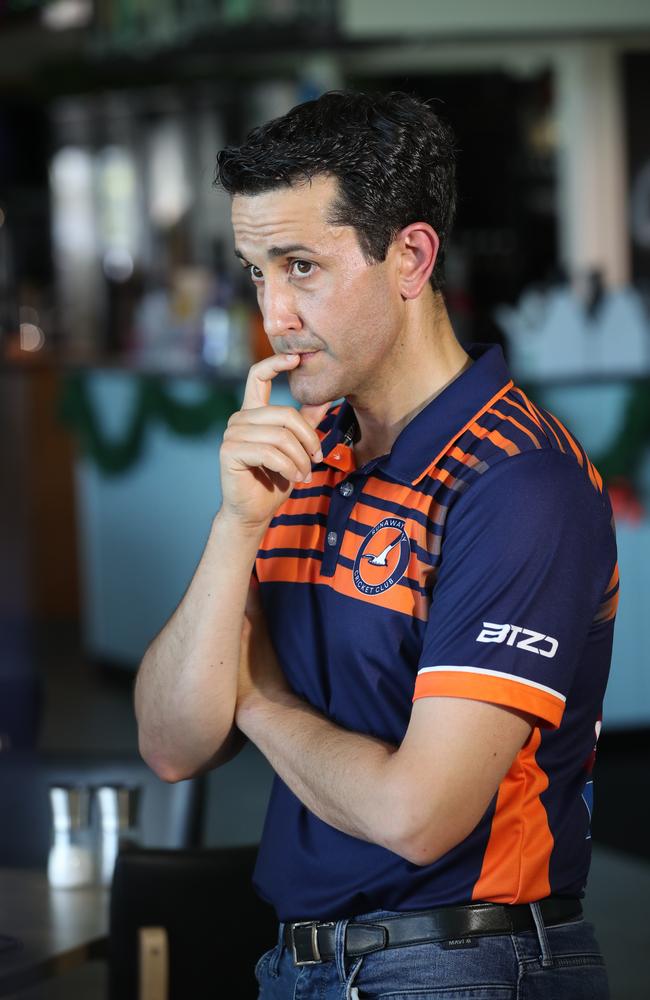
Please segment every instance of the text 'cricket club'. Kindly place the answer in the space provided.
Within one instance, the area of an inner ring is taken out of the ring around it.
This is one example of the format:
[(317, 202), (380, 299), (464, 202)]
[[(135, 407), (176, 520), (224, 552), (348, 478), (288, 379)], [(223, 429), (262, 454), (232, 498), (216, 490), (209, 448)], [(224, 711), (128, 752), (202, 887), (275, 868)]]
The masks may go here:
[(368, 533), (361, 544), (354, 563), (353, 578), (356, 588), (363, 594), (371, 596), (383, 593), (399, 581), (407, 569), (410, 557), (410, 542), (405, 530), (405, 520), (394, 518), (385, 518)]

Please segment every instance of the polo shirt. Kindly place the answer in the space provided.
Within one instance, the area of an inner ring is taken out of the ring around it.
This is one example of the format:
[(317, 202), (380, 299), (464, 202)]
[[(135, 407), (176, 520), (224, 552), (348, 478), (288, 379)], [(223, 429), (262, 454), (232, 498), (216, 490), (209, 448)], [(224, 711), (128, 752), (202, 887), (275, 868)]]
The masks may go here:
[(589, 865), (593, 761), (610, 661), (618, 592), (618, 576), (612, 510), (600, 476), (578, 441), (557, 418), (535, 404), (513, 382), (499, 346), (474, 344), (469, 350), (473, 363), (410, 421), (387, 454), (357, 469), (352, 444), (354, 413), (347, 401), (331, 408), (319, 428), (324, 457), (309, 483), (298, 484), (270, 523), (254, 566), (272, 640), (289, 684), (298, 695), (341, 727), (399, 745), (407, 729), (413, 700), (428, 697), (476, 699), (532, 713), (537, 723), (473, 832), (433, 864), (418, 866), (382, 847), (340, 832), (311, 813), (276, 775), (253, 881), (260, 895), (274, 905), (280, 920), (335, 919), (381, 909), (404, 911), (482, 900), (518, 904), (554, 894), (583, 895)]

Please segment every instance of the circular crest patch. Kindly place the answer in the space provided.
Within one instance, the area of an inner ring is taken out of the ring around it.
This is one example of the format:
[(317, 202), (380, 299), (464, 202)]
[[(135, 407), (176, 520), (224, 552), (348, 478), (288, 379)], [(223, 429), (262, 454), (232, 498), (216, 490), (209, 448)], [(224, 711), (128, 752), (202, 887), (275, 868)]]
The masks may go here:
[(399, 581), (406, 571), (410, 557), (410, 543), (404, 528), (404, 520), (390, 517), (382, 520), (367, 534), (361, 544), (354, 563), (353, 578), (356, 588), (362, 593), (370, 596), (383, 593)]

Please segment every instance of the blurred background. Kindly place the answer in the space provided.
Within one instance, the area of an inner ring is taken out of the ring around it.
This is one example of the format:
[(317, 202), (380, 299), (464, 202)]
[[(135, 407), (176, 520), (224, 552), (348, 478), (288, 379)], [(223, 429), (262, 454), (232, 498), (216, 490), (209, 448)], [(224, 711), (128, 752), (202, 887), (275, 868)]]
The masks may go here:
[[(173, 611), (191, 579), (219, 504), (218, 449), (226, 419), (240, 404), (246, 368), (268, 350), (253, 296), (233, 255), (227, 198), (212, 187), (216, 152), (257, 124), (329, 89), (406, 90), (431, 99), (455, 131), (459, 149), (459, 208), (448, 257), (446, 297), (459, 340), (500, 342), (519, 385), (571, 427), (603, 474), (616, 512), (622, 587), (611, 675), (597, 760), (591, 908), (609, 964), (615, 998), (650, 996), (643, 955), (650, 943), (645, 901), (650, 888), (650, 845), (645, 818), (650, 726), (650, 639), (645, 628), (650, 600), (650, 11), (647, 0), (518, 0), (148, 0), (0, 0), (0, 757), (9, 752), (136, 755), (137, 737), (132, 708), (133, 675), (147, 645)], [(258, 842), (271, 773), (250, 747), (233, 764), (207, 776), (197, 842), (209, 848)]]

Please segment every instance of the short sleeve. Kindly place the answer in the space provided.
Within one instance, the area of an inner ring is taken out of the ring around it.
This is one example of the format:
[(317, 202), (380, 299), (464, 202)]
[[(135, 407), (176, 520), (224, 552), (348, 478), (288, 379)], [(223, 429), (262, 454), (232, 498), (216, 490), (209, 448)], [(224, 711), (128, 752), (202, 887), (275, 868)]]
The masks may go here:
[(555, 728), (560, 724), (571, 683), (615, 559), (615, 544), (606, 502), (572, 457), (551, 450), (530, 452), (503, 461), (485, 473), (450, 509), (413, 699), (429, 696), (465, 697), (516, 708), (537, 716), (542, 724)]

